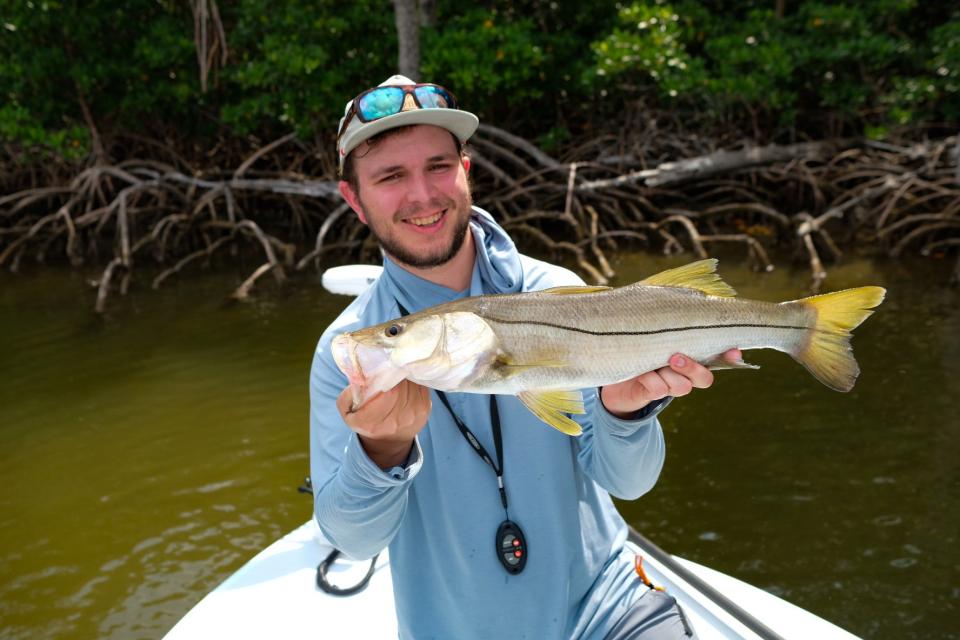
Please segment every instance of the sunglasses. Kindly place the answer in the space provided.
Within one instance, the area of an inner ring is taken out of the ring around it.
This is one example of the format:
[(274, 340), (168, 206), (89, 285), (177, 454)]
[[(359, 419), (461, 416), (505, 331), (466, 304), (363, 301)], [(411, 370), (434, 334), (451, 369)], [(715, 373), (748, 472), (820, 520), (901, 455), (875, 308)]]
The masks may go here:
[(446, 109), (458, 109), (456, 100), (452, 93), (441, 86), (429, 83), (421, 83), (413, 85), (387, 86), (373, 88), (363, 92), (354, 99), (337, 136), (339, 141), (354, 116), (365, 124), (403, 111), (407, 95), (411, 95), (415, 104), (421, 109), (441, 108)]

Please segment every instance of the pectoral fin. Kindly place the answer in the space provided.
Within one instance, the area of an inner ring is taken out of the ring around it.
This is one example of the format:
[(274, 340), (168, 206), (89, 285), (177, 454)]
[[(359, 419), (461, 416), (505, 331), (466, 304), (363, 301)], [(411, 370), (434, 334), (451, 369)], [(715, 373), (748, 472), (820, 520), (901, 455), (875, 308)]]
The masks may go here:
[(565, 414), (585, 414), (582, 396), (579, 391), (525, 391), (518, 394), (519, 399), (523, 402), (525, 406), (541, 420), (565, 434), (573, 436), (580, 435), (582, 431), (580, 425)]

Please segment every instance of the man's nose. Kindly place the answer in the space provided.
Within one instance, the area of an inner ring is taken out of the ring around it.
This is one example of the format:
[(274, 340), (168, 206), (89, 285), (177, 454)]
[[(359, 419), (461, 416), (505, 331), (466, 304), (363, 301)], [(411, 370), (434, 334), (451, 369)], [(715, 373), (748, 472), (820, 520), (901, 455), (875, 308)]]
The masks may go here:
[(416, 202), (427, 203), (435, 194), (435, 189), (429, 175), (426, 173), (417, 173), (412, 176), (407, 194), (408, 199), (412, 202)]

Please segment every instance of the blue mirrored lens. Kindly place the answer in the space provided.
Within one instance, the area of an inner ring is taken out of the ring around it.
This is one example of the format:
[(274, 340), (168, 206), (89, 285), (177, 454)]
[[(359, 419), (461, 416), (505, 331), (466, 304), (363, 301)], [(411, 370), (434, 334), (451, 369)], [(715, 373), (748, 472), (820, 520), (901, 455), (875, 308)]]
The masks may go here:
[(419, 103), (422, 108), (457, 108), (451, 95), (440, 87), (436, 86), (423, 86), (415, 88), (415, 94)]
[(400, 112), (403, 104), (404, 94), (403, 89), (398, 87), (381, 87), (369, 92), (358, 101), (358, 111), (367, 122), (395, 114)]

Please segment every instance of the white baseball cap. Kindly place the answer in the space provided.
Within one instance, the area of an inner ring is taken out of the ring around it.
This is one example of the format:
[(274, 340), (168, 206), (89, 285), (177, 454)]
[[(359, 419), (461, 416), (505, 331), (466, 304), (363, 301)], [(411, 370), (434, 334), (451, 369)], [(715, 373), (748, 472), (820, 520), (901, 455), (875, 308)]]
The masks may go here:
[[(388, 129), (409, 125), (426, 124), (441, 127), (451, 132), (463, 143), (471, 137), (479, 125), (479, 119), (472, 113), (458, 109), (454, 106), (438, 105), (425, 108), (418, 105), (413, 99), (411, 94), (404, 94), (402, 107), (399, 112), (364, 123), (354, 114), (345, 130), (340, 134), (337, 141), (339, 162), (339, 169), (341, 173), (347, 155), (364, 141)], [(377, 87), (400, 86), (412, 86), (418, 84), (403, 75), (393, 75)], [(338, 132), (342, 130), (344, 122), (351, 114), (356, 100), (369, 92), (365, 91), (346, 104), (344, 114), (338, 125)]]

